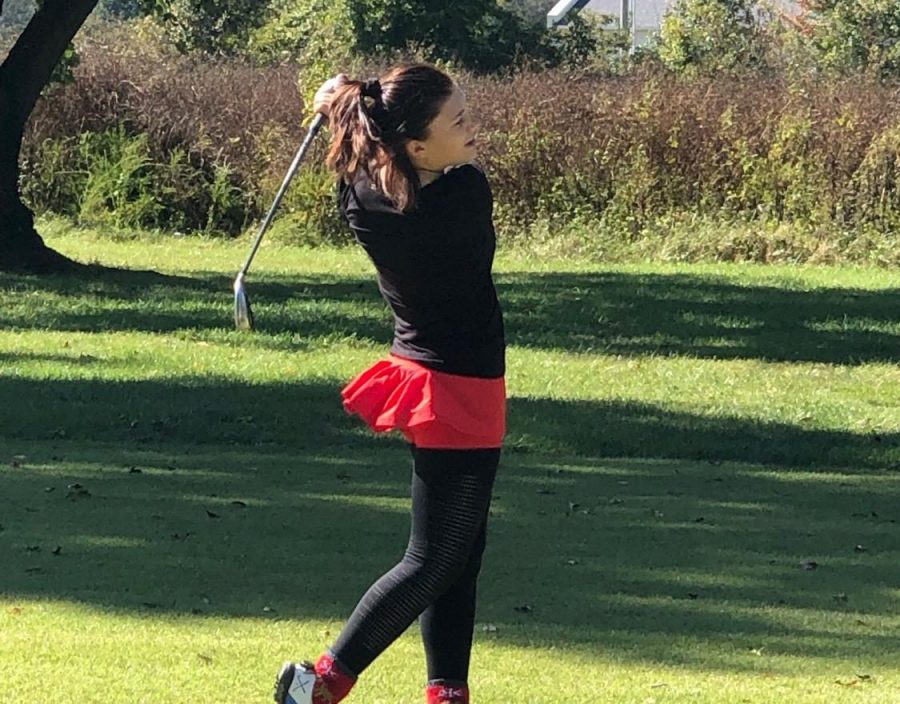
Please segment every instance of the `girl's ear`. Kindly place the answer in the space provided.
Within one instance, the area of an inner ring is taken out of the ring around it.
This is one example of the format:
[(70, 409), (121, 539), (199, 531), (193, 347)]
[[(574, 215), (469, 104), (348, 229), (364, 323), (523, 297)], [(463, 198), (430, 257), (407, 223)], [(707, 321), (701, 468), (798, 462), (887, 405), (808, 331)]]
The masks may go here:
[(406, 145), (407, 154), (411, 157), (419, 157), (427, 150), (423, 142), (416, 140), (410, 140)]

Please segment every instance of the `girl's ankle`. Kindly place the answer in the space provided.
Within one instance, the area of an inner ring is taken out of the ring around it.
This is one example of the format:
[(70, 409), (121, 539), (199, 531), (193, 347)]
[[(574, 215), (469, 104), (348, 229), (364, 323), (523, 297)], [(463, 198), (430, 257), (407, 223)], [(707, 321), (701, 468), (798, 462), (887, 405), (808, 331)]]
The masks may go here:
[(440, 679), (430, 681), (427, 686), (426, 691), (426, 704), (469, 704), (469, 689), (465, 682), (454, 680), (444, 680)]
[(313, 698), (313, 704), (336, 704), (346, 698), (357, 681), (357, 677), (338, 662), (332, 653), (326, 652), (316, 661), (315, 668), (317, 680)]

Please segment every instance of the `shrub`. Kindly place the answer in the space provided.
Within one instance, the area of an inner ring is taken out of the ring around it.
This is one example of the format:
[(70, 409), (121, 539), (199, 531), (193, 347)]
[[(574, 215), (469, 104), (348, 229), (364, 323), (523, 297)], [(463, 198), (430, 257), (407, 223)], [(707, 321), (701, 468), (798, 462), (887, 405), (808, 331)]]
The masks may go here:
[(714, 75), (718, 73), (753, 70), (763, 67), (766, 50), (757, 0), (677, 0), (662, 22), (656, 51), (664, 66), (677, 73)]
[(141, 0), (142, 4), (162, 6), (161, 21), (173, 43), (183, 52), (200, 51), (212, 54), (242, 54), (251, 31), (265, 22), (268, 12), (268, 3), (257, 0), (180, 0)]
[(877, 231), (892, 233), (896, 239), (900, 230), (900, 123), (899, 121), (871, 142), (859, 167), (854, 174), (850, 188), (852, 206), (858, 221), (873, 226)]
[(87, 167), (85, 183), (78, 206), (77, 221), (83, 225), (110, 225), (117, 228), (139, 228), (158, 224), (160, 207), (153, 193), (153, 175), (146, 135), (129, 136), (121, 129), (99, 134), (85, 133), (79, 141), (80, 157)]
[[(166, 56), (164, 61), (153, 60), (133, 42), (113, 45), (114, 51), (89, 43), (81, 49), (83, 59), (73, 84), (54, 88), (37, 106), (29, 124), (22, 155), (23, 194), (38, 211), (48, 209), (72, 214), (72, 195), (85, 187), (87, 176), (99, 165), (86, 163), (77, 148), (78, 140), (96, 138), (92, 145), (109, 144), (111, 131), (125, 140), (142, 140), (147, 160), (143, 171), (153, 175), (142, 183), (159, 207), (152, 224), (168, 228), (239, 233), (251, 219), (257, 218), (273, 194), (260, 192), (263, 183), (283, 175), (303, 135), (301, 102), (296, 88), (296, 67), (257, 68), (239, 60), (205, 61), (196, 57)], [(277, 142), (265, 141), (272, 125), (279, 125)]]
[[(566, 250), (610, 255), (629, 245), (635, 252), (646, 246), (673, 256), (757, 257), (759, 261), (829, 258), (845, 252), (874, 252), (885, 261), (898, 227), (897, 177), (900, 140), (894, 91), (874, 80), (793, 81), (749, 75), (684, 78), (678, 81), (646, 69), (623, 76), (561, 70), (518, 70), (502, 77), (456, 73), (483, 124), (482, 160), (490, 174), (500, 241), (583, 237), (585, 241), (565, 244)], [(37, 210), (58, 212), (85, 217), (175, 229), (240, 233), (265, 213), (304, 134), (295, 65), (257, 67), (236, 59), (204, 60), (182, 56), (151, 62), (132, 43), (114, 52), (84, 45), (74, 84), (55, 87), (38, 106), (31, 122), (22, 156), (23, 192)], [(297, 242), (346, 242), (350, 236), (336, 214), (332, 177), (316, 166), (324, 161), (325, 139), (318, 140), (285, 200), (274, 236)], [(705, 240), (691, 245), (690, 231), (701, 226)], [(714, 223), (721, 223), (722, 241), (716, 244)]]
[(866, 70), (882, 80), (900, 81), (900, 4), (894, 0), (868, 0), (864, 3), (857, 0), (808, 0), (804, 3), (810, 11), (806, 18), (807, 29), (822, 65), (835, 72), (845, 74)]
[(412, 44), (425, 48), (432, 59), (450, 61), (468, 69), (489, 72), (512, 65), (518, 57), (525, 55), (541, 57), (545, 48), (542, 42), (543, 28), (522, 21), (520, 16), (496, 0), (457, 0), (453, 2), (417, 2), (413, 0), (345, 0), (348, 7), (355, 40), (355, 50), (364, 55), (388, 55), (398, 50), (404, 51)]

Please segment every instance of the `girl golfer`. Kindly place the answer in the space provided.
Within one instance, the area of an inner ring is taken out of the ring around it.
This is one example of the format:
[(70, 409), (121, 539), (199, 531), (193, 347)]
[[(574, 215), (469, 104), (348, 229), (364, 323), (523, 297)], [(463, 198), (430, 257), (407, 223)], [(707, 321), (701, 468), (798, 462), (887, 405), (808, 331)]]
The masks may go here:
[(375, 266), (380, 290), (395, 316), (394, 340), (388, 356), (356, 376), (342, 391), (344, 409), (361, 417), (376, 433), (398, 429), (408, 441), (414, 462), (410, 541), (402, 560), (373, 584), (361, 599), (334, 644), (314, 663), (286, 663), (277, 677), (275, 699), (280, 704), (334, 704), (344, 699), (366, 668), (419, 617), (428, 666), (427, 704), (469, 704), (468, 676), (476, 602), (476, 584), (485, 545), (488, 510), (505, 430), (505, 344), (503, 320), (491, 274), (495, 245), (491, 190), (483, 171), (470, 163), (475, 158), (477, 126), (467, 108), (464, 92), (444, 73), (429, 65), (401, 65), (366, 83), (341, 76), (325, 83), (317, 95), (315, 109), (328, 115), (332, 137), (327, 163), (339, 179), (339, 207), (344, 218)]

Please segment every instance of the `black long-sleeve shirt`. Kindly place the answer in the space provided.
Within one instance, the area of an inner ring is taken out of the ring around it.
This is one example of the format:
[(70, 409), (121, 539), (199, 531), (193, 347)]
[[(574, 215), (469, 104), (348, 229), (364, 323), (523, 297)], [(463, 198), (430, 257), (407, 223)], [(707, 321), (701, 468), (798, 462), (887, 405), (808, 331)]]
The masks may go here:
[(490, 186), (483, 172), (471, 163), (455, 167), (421, 189), (415, 210), (404, 213), (397, 208), (363, 176), (351, 185), (340, 182), (338, 189), (339, 209), (377, 269), (379, 289), (394, 315), (395, 331), (391, 352), (441, 372), (493, 379), (505, 374), (505, 340), (503, 318), (491, 273), (497, 241), (492, 221), (493, 201)]

